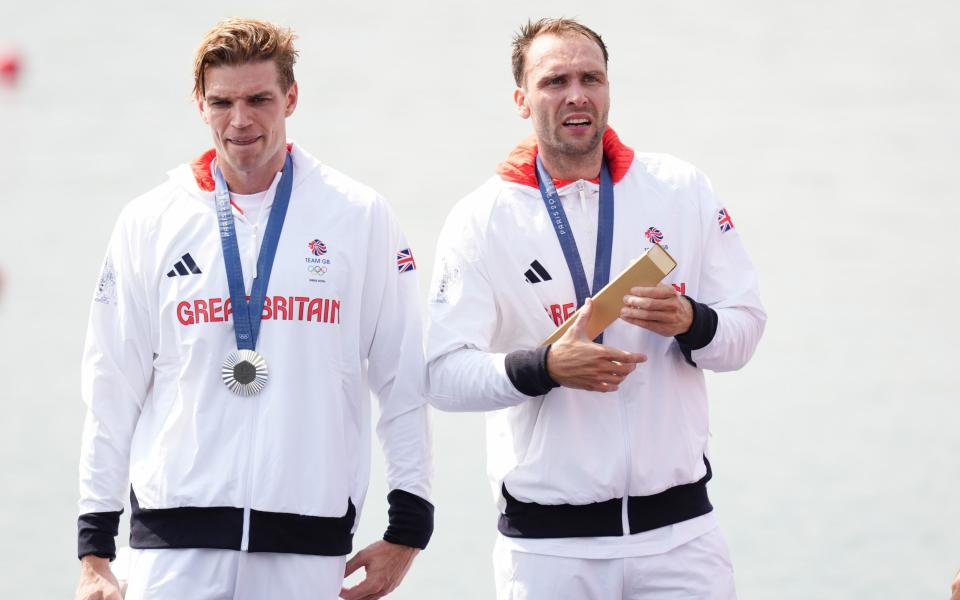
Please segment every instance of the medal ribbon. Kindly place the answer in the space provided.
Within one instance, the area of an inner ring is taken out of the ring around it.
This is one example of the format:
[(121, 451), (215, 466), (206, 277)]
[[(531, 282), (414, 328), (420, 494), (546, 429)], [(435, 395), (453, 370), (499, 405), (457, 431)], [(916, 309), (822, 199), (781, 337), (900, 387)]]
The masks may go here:
[[(536, 162), (538, 184), (543, 201), (561, 247), (574, 284), (578, 309), (582, 306), (591, 293), (573, 234), (552, 178), (545, 168), (538, 154)], [(609, 282), (612, 247), (614, 215), (614, 206), (613, 183), (605, 158), (601, 164), (600, 183), (600, 197), (598, 213), (598, 227), (593, 285), (592, 289), (595, 294)], [(602, 332), (595, 341), (602, 344), (603, 336)]]
[(293, 168), (291, 155), (287, 152), (283, 169), (262, 241), (257, 264), (257, 275), (253, 280), (249, 303), (246, 298), (242, 267), (228, 187), (218, 166), (215, 170), (215, 198), (218, 222), (230, 294), (237, 346), (239, 350), (254, 350), (260, 329), (262, 310), (279, 239), (285, 218), (292, 190)]

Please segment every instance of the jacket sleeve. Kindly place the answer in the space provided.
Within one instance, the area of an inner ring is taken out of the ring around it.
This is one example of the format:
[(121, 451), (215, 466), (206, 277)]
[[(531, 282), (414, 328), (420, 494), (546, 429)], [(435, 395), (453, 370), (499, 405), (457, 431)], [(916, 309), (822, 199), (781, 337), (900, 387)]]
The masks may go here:
[(418, 282), (413, 254), (386, 202), (380, 201), (374, 212), (362, 302), (361, 348), (366, 350), (368, 362), (368, 381), (379, 402), (380, 414), (376, 429), (386, 459), (388, 484), (389, 524), (384, 537), (385, 541), (425, 549), (433, 530), (433, 506), (430, 502), (432, 465), (430, 423), (423, 387), (423, 351)]
[(91, 555), (114, 559), (116, 551), (115, 540), (128, 484), (130, 444), (152, 376), (152, 348), (146, 296), (141, 273), (136, 269), (142, 258), (133, 246), (134, 239), (121, 216), (111, 238), (93, 298), (82, 361), (81, 392), (87, 410), (82, 439), (79, 470), (78, 556)]
[(435, 267), (428, 304), (430, 322), (427, 343), (427, 383), (429, 402), (439, 409), (451, 411), (489, 411), (514, 406), (530, 398), (516, 387), (507, 370), (507, 354), (494, 351), (491, 346), (499, 325), (499, 311), (482, 250), (483, 236), (472, 224), (466, 209), (470, 203), (462, 202), (447, 218), (438, 242)]
[(700, 203), (702, 246), (701, 251), (701, 269), (698, 297), (694, 299), (695, 320), (689, 336), (676, 337), (688, 361), (698, 367), (715, 371), (729, 371), (738, 369), (745, 365), (753, 355), (764, 330), (766, 314), (759, 297), (756, 271), (743, 245), (730, 213), (718, 200), (708, 179), (699, 173), (696, 181)]

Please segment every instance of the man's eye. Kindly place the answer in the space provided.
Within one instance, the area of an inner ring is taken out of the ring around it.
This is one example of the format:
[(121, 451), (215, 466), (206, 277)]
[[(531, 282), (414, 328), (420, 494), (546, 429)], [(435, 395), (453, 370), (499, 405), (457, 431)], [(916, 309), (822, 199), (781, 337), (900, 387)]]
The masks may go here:
[(263, 97), (253, 97), (255, 98), (251, 98), (250, 103), (253, 104), (261, 104), (265, 103), (268, 99)]
[(564, 83), (564, 78), (560, 77), (555, 78), (551, 79), (548, 82), (549, 85), (560, 85)]
[(229, 105), (228, 101), (219, 100), (218, 101), (214, 101), (210, 103), (211, 106), (219, 108), (225, 107)]

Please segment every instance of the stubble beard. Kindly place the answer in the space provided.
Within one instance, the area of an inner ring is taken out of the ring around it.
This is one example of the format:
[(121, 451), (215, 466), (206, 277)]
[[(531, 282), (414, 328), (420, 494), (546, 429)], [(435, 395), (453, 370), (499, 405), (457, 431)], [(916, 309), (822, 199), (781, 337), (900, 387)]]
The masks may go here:
[(546, 146), (548, 153), (562, 160), (575, 162), (594, 153), (601, 143), (607, 127), (607, 121), (605, 116), (602, 120), (598, 120), (596, 130), (590, 138), (576, 142), (567, 141), (561, 137), (562, 125), (558, 125), (558, 129), (551, 130), (549, 136), (538, 136), (542, 145)]
[(596, 132), (590, 138), (579, 143), (564, 141), (560, 139), (556, 140), (555, 148), (558, 153), (569, 158), (580, 158), (592, 154), (601, 143), (605, 130), (605, 126), (603, 129), (598, 128)]
[(279, 152), (279, 148), (271, 149), (262, 148), (257, 152), (249, 152), (253, 149), (247, 149), (240, 147), (234, 147), (232, 153), (228, 153), (224, 158), (235, 171), (245, 173), (249, 173), (254, 172), (267, 166)]

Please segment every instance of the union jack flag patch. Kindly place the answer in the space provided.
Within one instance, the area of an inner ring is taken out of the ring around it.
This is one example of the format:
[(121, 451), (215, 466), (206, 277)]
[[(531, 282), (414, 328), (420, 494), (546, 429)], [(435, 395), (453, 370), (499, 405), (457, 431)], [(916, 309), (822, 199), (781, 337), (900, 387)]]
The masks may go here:
[(735, 228), (730, 216), (728, 212), (725, 208), (721, 208), (718, 213), (718, 224), (720, 228), (721, 232), (725, 233)]
[(398, 271), (402, 273), (415, 270), (416, 266), (411, 250), (407, 248), (408, 249), (398, 250), (396, 260)]

